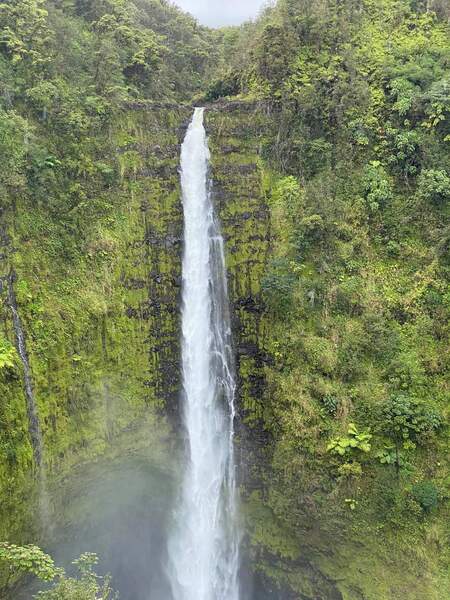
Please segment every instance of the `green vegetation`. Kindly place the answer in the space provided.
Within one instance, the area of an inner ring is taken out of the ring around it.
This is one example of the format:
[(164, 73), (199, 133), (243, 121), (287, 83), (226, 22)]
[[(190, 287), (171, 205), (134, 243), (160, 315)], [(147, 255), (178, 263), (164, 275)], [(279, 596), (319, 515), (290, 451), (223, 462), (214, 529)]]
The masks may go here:
[[(270, 207), (274, 246), (261, 287), (266, 307), (265, 338), (259, 341), (261, 350), (268, 353), (262, 426), (271, 438), (261, 501), (268, 511), (258, 530), (258, 540), (272, 553), (269, 562), (262, 553), (259, 566), (264, 573), (310, 598), (294, 575), (301, 568), (296, 557), (287, 571), (283, 548), (273, 546), (274, 526), (295, 536), (298, 556), (309, 559), (332, 579), (339, 579), (338, 588), (345, 599), (445, 598), (449, 590), (446, 522), (448, 518), (448, 268), (449, 118), (448, 4), (399, 0), (320, 2), (282, 0), (239, 34), (249, 42), (243, 58), (240, 38), (233, 58), (207, 94), (215, 97), (232, 81), (238, 81), (240, 96), (259, 103), (270, 116), (262, 145), (264, 196)], [(256, 527), (256, 509), (249, 512), (250, 528)], [(279, 571), (272, 567), (278, 556)]]
[(0, 560), (9, 566), (10, 577), (20, 573), (31, 574), (46, 582), (55, 582), (50, 589), (38, 593), (35, 597), (41, 600), (112, 600), (117, 597), (109, 585), (109, 578), (99, 577), (93, 570), (98, 561), (97, 555), (90, 553), (86, 553), (82, 555), (73, 563), (79, 571), (79, 578), (68, 577), (64, 570), (56, 567), (53, 560), (38, 547), (29, 545), (24, 547), (3, 543), (0, 546)]
[[(57, 472), (104, 452), (113, 439), (159, 409), (174, 412), (178, 386), (178, 293), (182, 226), (177, 173), (179, 146), (193, 96), (211, 103), (207, 116), (216, 197), (227, 245), (239, 374), (239, 443), (246, 461), (243, 493), (250, 551), (261, 576), (303, 598), (327, 597), (348, 600), (442, 600), (450, 595), (449, 565), (448, 384), (450, 139), (449, 8), (447, 0), (280, 0), (254, 23), (215, 32), (205, 29), (164, 0), (10, 0), (0, 4), (0, 277), (3, 282), (12, 275), (28, 347), (49, 472)], [(3, 284), (0, 345), (0, 538), (24, 542), (35, 539), (28, 500), (32, 462), (20, 362)], [(111, 593), (108, 585), (93, 592), (90, 566), (85, 579), (87, 595), (77, 591), (77, 582), (63, 575), (52, 598), (82, 598)]]
[[(205, 76), (214, 52), (204, 52), (213, 34), (164, 1), (135, 4), (123, 1), (61, 2), (23, 1), (0, 4), (0, 149), (4, 166), (0, 178), (0, 319), (0, 451), (0, 538), (23, 542), (35, 540), (38, 533), (29, 498), (34, 498), (32, 454), (24, 393), (22, 364), (14, 347), (16, 341), (7, 295), (7, 281), (13, 281), (28, 351), (45, 450), (45, 465), (50, 474), (103, 453), (117, 436), (135, 426), (166, 401), (177, 387), (178, 326), (176, 316), (177, 294), (172, 282), (179, 276), (178, 246), (164, 242), (169, 236), (175, 240), (181, 227), (177, 170), (181, 126), (191, 113), (181, 102), (191, 96)], [(191, 75), (173, 85), (181, 70)], [(158, 312), (149, 309), (153, 304), (161, 307)]]
[(19, 571), (30, 573), (45, 581), (50, 581), (56, 576), (57, 572), (53, 560), (41, 550), (38, 547), (30, 545), (22, 547), (12, 544), (4, 543), (0, 543), (0, 560), (8, 563), (12, 572)]

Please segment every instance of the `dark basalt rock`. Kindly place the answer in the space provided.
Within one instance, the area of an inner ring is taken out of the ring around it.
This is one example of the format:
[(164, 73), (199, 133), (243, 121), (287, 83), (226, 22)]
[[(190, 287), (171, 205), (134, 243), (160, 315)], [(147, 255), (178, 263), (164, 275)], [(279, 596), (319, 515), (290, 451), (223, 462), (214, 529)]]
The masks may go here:
[(149, 234), (144, 241), (145, 244), (155, 246), (166, 249), (178, 246), (181, 244), (182, 240), (179, 236), (169, 235), (162, 237), (151, 234)]
[(259, 348), (257, 344), (256, 343), (246, 342), (248, 343), (240, 344), (237, 349), (238, 353), (238, 354), (242, 356), (246, 356), (255, 357), (259, 355)]
[(155, 110), (189, 110), (190, 106), (189, 105), (173, 102), (155, 102), (148, 100), (138, 100), (134, 101), (131, 101), (124, 103), (124, 108), (131, 110), (148, 110), (146, 111)]
[(252, 296), (246, 297), (241, 297), (237, 299), (234, 303), (235, 310), (241, 308), (250, 313), (260, 314), (263, 310), (263, 307), (259, 298), (258, 299)]
[(138, 176), (141, 177), (159, 178), (164, 179), (169, 179), (175, 175), (177, 175), (177, 167), (174, 167), (166, 165), (158, 165), (151, 167), (142, 167), (138, 172)]
[(222, 155), (228, 155), (236, 153), (240, 152), (239, 151), (239, 149), (237, 147), (233, 146), (224, 146), (222, 149)]
[(125, 311), (126, 316), (131, 319), (144, 319), (143, 315), (141, 310), (136, 308), (131, 307), (127, 307)]

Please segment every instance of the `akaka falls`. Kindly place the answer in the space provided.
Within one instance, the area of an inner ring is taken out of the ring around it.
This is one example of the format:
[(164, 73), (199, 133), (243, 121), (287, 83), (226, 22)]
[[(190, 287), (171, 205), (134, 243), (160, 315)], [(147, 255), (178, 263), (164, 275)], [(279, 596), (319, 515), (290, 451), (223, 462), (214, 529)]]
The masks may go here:
[(450, 600), (449, 508), (450, 322), (450, 210), (450, 0), (0, 0), (0, 463), (0, 600)]
[(187, 462), (173, 531), (169, 541), (169, 573), (174, 600), (237, 600), (239, 596), (238, 574), (239, 566), (239, 539), (233, 453), (233, 431), (235, 383), (223, 242), (213, 208), (208, 177), (209, 153), (206, 134), (203, 124), (203, 109), (197, 108), (184, 140), (181, 153), (181, 179), (184, 214), (184, 233), (182, 325), (182, 358), (184, 409), (184, 420), (187, 436)]

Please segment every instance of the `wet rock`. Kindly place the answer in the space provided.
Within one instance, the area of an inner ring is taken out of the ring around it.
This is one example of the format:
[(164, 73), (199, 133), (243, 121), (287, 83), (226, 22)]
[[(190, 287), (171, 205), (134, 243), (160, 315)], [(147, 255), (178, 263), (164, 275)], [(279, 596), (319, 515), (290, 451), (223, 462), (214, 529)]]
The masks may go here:
[(240, 297), (234, 302), (234, 306), (236, 310), (241, 308), (250, 313), (260, 314), (263, 310), (263, 307), (259, 298), (258, 299), (252, 296), (246, 297)]

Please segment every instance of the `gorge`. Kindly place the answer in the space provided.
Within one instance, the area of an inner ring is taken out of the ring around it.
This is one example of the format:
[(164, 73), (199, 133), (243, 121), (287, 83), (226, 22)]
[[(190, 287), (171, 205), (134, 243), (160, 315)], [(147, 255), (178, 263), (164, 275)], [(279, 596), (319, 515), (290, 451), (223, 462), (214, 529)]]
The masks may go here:
[[(278, 0), (251, 23), (212, 31), (164, 0), (7, 0), (0, 3), (0, 435), (0, 599), (27, 600), (43, 588), (42, 600), (111, 600), (116, 589), (124, 600), (445, 600), (449, 595), (448, 558), (448, 206), (450, 201), (448, 11), (447, 0)], [(58, 573), (38, 546), (66, 570)], [(81, 555), (81, 573), (71, 563)]]

